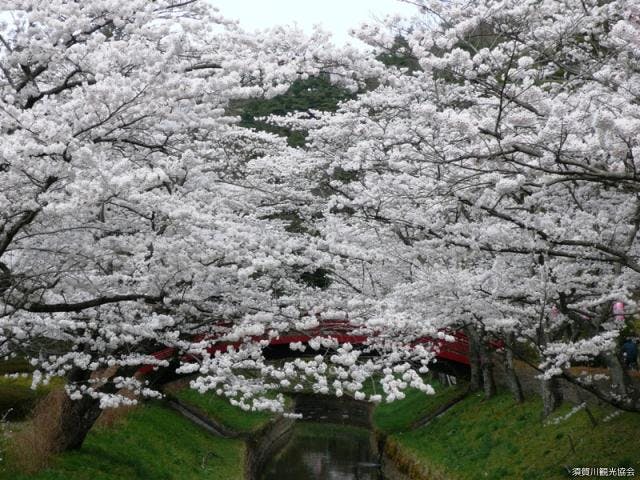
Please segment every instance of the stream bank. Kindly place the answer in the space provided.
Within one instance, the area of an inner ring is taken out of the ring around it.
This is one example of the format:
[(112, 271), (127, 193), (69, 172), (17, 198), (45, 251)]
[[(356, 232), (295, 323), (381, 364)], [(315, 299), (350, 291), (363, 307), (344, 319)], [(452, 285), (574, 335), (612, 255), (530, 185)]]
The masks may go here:
[[(287, 435), (281, 435), (275, 444), (268, 436), (264, 436), (254, 451), (259, 452), (264, 462), (260, 464), (254, 464), (252, 471), (252, 480), (296, 480), (303, 479), (326, 480), (338, 478), (342, 480), (383, 480), (377, 447), (371, 426), (371, 405), (346, 397), (339, 398), (308, 394), (299, 394), (294, 397), (294, 411), (304, 417), (295, 423)], [(268, 456), (261, 453), (269, 451)]]
[(245, 478), (249, 480), (297, 480), (301, 479), (384, 480), (372, 424), (372, 405), (348, 397), (339, 398), (303, 393), (290, 396), (290, 406), (296, 414), (302, 415), (303, 419), (297, 420), (243, 411), (235, 407), (230, 407), (226, 400), (210, 395), (199, 395), (187, 389), (184, 381), (169, 386), (165, 390), (167, 404), (192, 422), (214, 435), (226, 438), (236, 438), (244, 440), (244, 464)]
[[(605, 405), (582, 407), (565, 404), (550, 418), (542, 420), (542, 400), (538, 397), (529, 398), (523, 403), (514, 402), (509, 392), (499, 391), (494, 398), (486, 400), (481, 392), (470, 394), (424, 424), (415, 421), (417, 406), (425, 403), (423, 395), (409, 392), (406, 398), (396, 404), (381, 404), (374, 413), (374, 422), (385, 458), (384, 466), (394, 466), (402, 476), (396, 478), (389, 469), (384, 472), (390, 480), (444, 480), (453, 478), (462, 480), (507, 479), (548, 480), (569, 478), (571, 469), (587, 465), (603, 466), (608, 465), (640, 472), (640, 460), (637, 453), (637, 433), (640, 429), (640, 414), (617, 411)], [(425, 400), (434, 410), (444, 404), (447, 390), (436, 390), (436, 395)], [(411, 424), (422, 426), (412, 429)]]
[[(245, 425), (246, 429), (238, 435), (245, 440), (246, 477), (255, 480), (273, 480), (338, 478), (343, 479), (429, 480), (505, 478), (549, 479), (566, 478), (568, 469), (582, 465), (598, 465), (604, 462), (640, 472), (635, 441), (640, 430), (640, 414), (621, 413), (604, 406), (591, 405), (578, 409), (568, 403), (548, 420), (543, 422), (541, 400), (535, 396), (520, 404), (514, 402), (509, 393), (499, 391), (495, 398), (486, 401), (480, 392), (461, 397), (466, 385), (443, 386), (434, 381), (435, 395), (425, 396), (422, 392), (409, 390), (404, 399), (390, 404), (382, 403), (375, 407), (350, 399), (307, 394), (295, 396), (295, 410), (305, 416), (305, 421), (275, 420), (237, 409), (227, 411), (214, 400), (208, 408), (220, 423)], [(286, 471), (296, 472), (293, 477), (286, 477)]]

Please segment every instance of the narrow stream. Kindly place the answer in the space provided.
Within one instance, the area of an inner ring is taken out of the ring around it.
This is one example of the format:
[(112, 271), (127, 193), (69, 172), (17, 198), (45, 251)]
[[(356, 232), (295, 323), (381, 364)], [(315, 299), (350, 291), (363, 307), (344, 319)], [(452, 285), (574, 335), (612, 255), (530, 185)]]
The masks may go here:
[(382, 480), (382, 476), (375, 456), (371, 449), (370, 436), (371, 432), (362, 428), (323, 423), (299, 422), (294, 429), (291, 439), (265, 467), (260, 480)]
[(292, 435), (286, 444), (278, 451), (262, 469), (260, 480), (383, 480), (376, 453), (373, 448), (372, 433), (369, 427), (369, 413), (367, 405), (350, 399), (338, 399), (313, 395), (302, 395), (296, 399), (296, 411), (303, 414), (305, 420), (297, 422)]

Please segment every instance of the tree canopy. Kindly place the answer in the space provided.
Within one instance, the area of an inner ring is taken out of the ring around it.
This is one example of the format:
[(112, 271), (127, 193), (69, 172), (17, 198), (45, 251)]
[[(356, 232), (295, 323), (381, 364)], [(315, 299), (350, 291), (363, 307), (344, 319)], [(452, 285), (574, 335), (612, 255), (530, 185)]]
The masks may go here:
[[(415, 1), (425, 16), (399, 37), (394, 25), (363, 28), (359, 35), (375, 48), (371, 52), (332, 46), (324, 34), (277, 29), (249, 35), (201, 1), (97, 0), (89, 2), (10, 0), (0, 35), (0, 356), (25, 355), (35, 368), (34, 383), (65, 375), (70, 398), (103, 408), (133, 401), (119, 392), (123, 387), (148, 397), (159, 393), (134, 372), (142, 365), (169, 365), (151, 354), (162, 347), (176, 347), (179, 373), (196, 373), (193, 388), (222, 392), (244, 407), (282, 409), (282, 399), (264, 393), (309, 383), (315, 391), (379, 400), (382, 396), (362, 393), (367, 378), (382, 377), (384, 398), (394, 401), (410, 385), (429, 392), (421, 376), (437, 353), (434, 344), (415, 344), (426, 336), (449, 339), (452, 331), (465, 330), (482, 351), (489, 338), (502, 338), (511, 353), (524, 344), (536, 350), (534, 362), (551, 392), (554, 379), (564, 377), (623, 409), (639, 410), (640, 398), (629, 385), (615, 352), (625, 317), (635, 314), (640, 270), (640, 184), (637, 173), (640, 132), (640, 10), (635, 1), (551, 0)], [(344, 319), (369, 339), (361, 350), (326, 336), (291, 348), (334, 349), (332, 354), (268, 364), (261, 347), (282, 333), (319, 327), (323, 318)], [(613, 377), (606, 390), (570, 372), (570, 366), (596, 359), (607, 364)], [(231, 345), (212, 354), (215, 344)]]

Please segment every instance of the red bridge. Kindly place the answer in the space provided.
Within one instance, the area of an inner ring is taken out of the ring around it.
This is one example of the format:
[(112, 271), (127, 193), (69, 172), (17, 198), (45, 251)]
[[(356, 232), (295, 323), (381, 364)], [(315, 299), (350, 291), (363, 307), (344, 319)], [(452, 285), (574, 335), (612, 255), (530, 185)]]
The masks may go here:
[[(348, 343), (355, 346), (366, 344), (367, 336), (353, 333), (354, 327), (346, 320), (322, 320), (319, 326), (304, 332), (296, 332), (286, 333), (271, 339), (265, 336), (252, 337), (253, 341), (258, 342), (264, 340), (269, 340), (268, 346), (279, 346), (297, 343), (308, 344), (312, 338), (325, 338), (334, 340), (341, 344)], [(467, 336), (458, 330), (451, 332), (446, 332), (448, 336), (453, 337), (453, 341), (448, 341), (443, 338), (422, 337), (412, 344), (431, 344), (436, 352), (436, 357), (442, 359), (469, 366), (469, 346)], [(241, 346), (241, 342), (234, 342), (223, 341), (212, 344), (207, 350), (211, 355), (219, 351), (224, 353), (230, 346), (235, 347)], [(154, 353), (153, 356), (159, 360), (166, 360), (175, 356), (177, 352), (175, 347), (168, 347)], [(149, 364), (139, 368), (139, 373), (144, 374), (150, 373), (155, 368)], [(195, 341), (216, 338), (209, 336), (195, 337)]]

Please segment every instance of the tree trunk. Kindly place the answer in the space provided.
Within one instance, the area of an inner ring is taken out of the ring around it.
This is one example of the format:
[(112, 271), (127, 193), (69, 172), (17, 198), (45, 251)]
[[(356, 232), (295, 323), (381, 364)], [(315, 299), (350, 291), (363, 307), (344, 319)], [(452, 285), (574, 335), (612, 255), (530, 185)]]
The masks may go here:
[(478, 352), (478, 339), (476, 333), (472, 327), (468, 327), (465, 329), (469, 344), (469, 355), (470, 373), (469, 390), (473, 392), (481, 390), (482, 384), (481, 367), (480, 358)]
[(631, 384), (629, 376), (627, 372), (618, 358), (614, 353), (605, 353), (603, 356), (611, 375), (612, 386), (614, 393), (622, 397), (628, 397), (630, 394), (630, 384)]
[(524, 397), (521, 384), (514, 367), (513, 349), (515, 346), (515, 338), (513, 333), (511, 333), (506, 336), (505, 361), (506, 379), (510, 390), (514, 399), (517, 403), (521, 403), (524, 401)]
[[(55, 444), (54, 449), (58, 452), (80, 449), (88, 433), (100, 415), (102, 410), (100, 409), (99, 400), (84, 396), (79, 400), (71, 400), (66, 394), (62, 403)], [(67, 381), (70, 383), (82, 383), (90, 379), (91, 372), (79, 369), (74, 369), (68, 374)]]
[(542, 379), (542, 390), (543, 410), (543, 414), (545, 418), (547, 417), (561, 405), (563, 399), (559, 381), (556, 377), (546, 380)]
[[(55, 448), (57, 452), (80, 449), (87, 435), (102, 412), (99, 400), (86, 396), (78, 400), (72, 400), (65, 394), (61, 409)], [(116, 376), (127, 376), (133, 374), (137, 366), (125, 366), (117, 369), (117, 371), (104, 372), (104, 384), (99, 388), (99, 392), (110, 394), (117, 393), (113, 382), (106, 380)], [(91, 378), (92, 372), (75, 368), (67, 375), (67, 382), (80, 384), (85, 383)]]
[(483, 386), (485, 399), (491, 399), (496, 393), (496, 387), (493, 372), (492, 360), (485, 343), (483, 341), (480, 346), (480, 360), (482, 371)]
[(72, 400), (66, 395), (62, 405), (57, 440), (54, 448), (59, 452), (79, 449), (82, 445), (88, 433), (100, 415), (102, 411), (99, 405), (99, 400), (88, 397), (84, 397), (79, 400)]
[(485, 397), (488, 399), (493, 397), (496, 392), (496, 387), (494, 379), (492, 360), (486, 343), (484, 331), (483, 329), (478, 329), (470, 328), (469, 330), (471, 334), (470, 338), (474, 338), (476, 353), (479, 360), (479, 364), (481, 372), (481, 379)]

